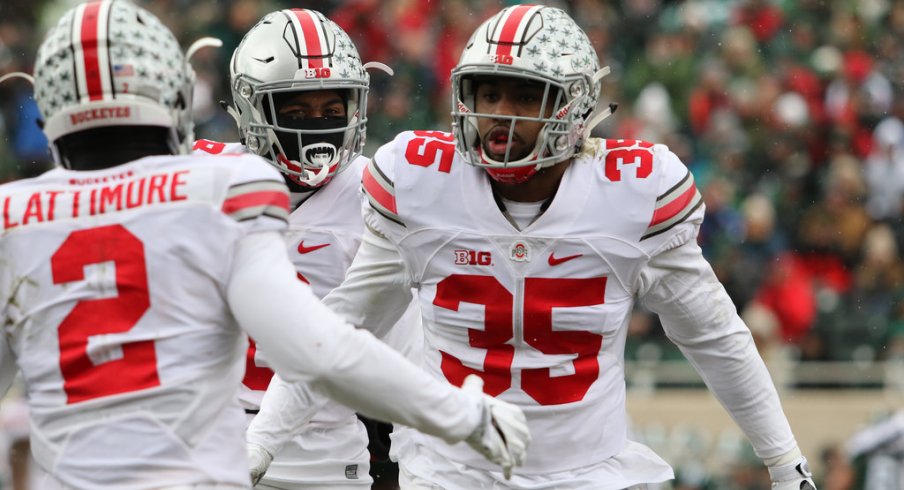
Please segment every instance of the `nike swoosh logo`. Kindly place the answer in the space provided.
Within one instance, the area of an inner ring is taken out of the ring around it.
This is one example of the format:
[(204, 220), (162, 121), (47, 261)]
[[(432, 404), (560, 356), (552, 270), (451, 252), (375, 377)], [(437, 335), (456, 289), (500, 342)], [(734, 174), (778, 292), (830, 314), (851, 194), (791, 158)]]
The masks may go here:
[(549, 266), (556, 266), (568, 261), (581, 257), (584, 254), (579, 254), (563, 257), (558, 258), (554, 257), (554, 252), (551, 252), (548, 259)]
[(318, 245), (307, 247), (304, 246), (304, 241), (302, 240), (297, 249), (300, 254), (306, 254), (320, 249), (326, 247), (330, 245), (329, 243)]

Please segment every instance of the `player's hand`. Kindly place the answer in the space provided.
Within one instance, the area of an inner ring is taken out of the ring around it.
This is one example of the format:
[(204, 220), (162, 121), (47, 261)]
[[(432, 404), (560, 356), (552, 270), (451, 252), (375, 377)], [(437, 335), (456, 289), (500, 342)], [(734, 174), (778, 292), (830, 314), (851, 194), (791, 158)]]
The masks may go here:
[(478, 376), (473, 374), (466, 377), (462, 386), (463, 390), (481, 397), (483, 404), (482, 421), (475, 430), (466, 440), (469, 445), (492, 462), (502, 466), (505, 478), (510, 479), (513, 467), (523, 465), (527, 448), (530, 442), (530, 435), (525, 416), (520, 408), (516, 406), (489, 396), (483, 393), (483, 380)]
[(768, 469), (772, 482), (772, 490), (817, 490), (814, 482), (805, 457), (801, 457), (800, 460), (790, 464), (780, 466), (770, 467)]
[(246, 447), (248, 458), (249, 470), (252, 487), (258, 484), (268, 469), (273, 457), (268, 451), (258, 444), (251, 443), (247, 443)]

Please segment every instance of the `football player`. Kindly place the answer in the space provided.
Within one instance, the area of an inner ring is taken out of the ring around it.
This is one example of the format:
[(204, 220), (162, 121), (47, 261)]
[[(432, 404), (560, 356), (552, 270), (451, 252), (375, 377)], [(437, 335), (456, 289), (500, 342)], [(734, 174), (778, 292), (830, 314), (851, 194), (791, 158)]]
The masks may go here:
[(280, 173), (256, 155), (190, 156), (193, 130), (189, 112), (194, 75), (171, 32), (150, 14), (125, 0), (83, 3), (65, 13), (40, 46), (36, 62), (35, 97), (45, 119), (44, 128), (60, 167), (40, 176), (0, 186), (3, 215), (0, 244), (0, 397), (6, 392), (17, 369), (24, 375), (31, 420), (31, 448), (46, 477), (41, 489), (124, 489), (249, 488), (242, 413), (236, 393), (243, 374), (248, 333), (267, 351), (270, 364), (290, 382), (307, 382), (306, 403), (315, 407), (324, 393), (371, 416), (417, 427), (451, 442), (465, 440), (508, 470), (522, 459), (529, 438), (521, 409), (476, 392), (482, 383), (477, 377), (469, 379), (468, 393), (431, 378), (384, 344), (333, 315), (296, 276), (283, 242), (290, 199)]
[[(402, 488), (435, 489), (463, 488), (572, 489), (619, 490), (673, 479), (672, 468), (648, 448), (627, 438), (623, 350), (631, 308), (638, 301), (659, 315), (667, 334), (681, 349), (753, 444), (772, 476), (774, 490), (813, 489), (813, 481), (781, 407), (779, 397), (747, 329), (695, 242), (705, 208), (689, 171), (666, 146), (641, 141), (591, 139), (589, 131), (613, 110), (597, 103), (604, 74), (589, 38), (564, 11), (540, 5), (519, 5), (503, 9), (476, 29), (453, 72), (453, 132), (409, 131), (379, 149), (365, 171), (363, 184), (369, 203), (364, 209), (367, 232), (344, 282), (324, 302), (351, 322), (382, 333), (406, 307), (414, 284), (423, 315), (425, 368), (438, 378), (458, 386), (472, 373), (485, 378), (485, 391), (524, 408), (535, 441), (524, 466), (508, 481), (469, 447), (406, 431), (394, 438)], [(266, 446), (283, 422), (266, 402), (256, 423), (270, 431), (250, 430), (249, 439)]]
[[(290, 9), (269, 13), (251, 28), (233, 54), (229, 71), (234, 105), (227, 110), (236, 119), (242, 142), (228, 143), (199, 140), (194, 145), (195, 154), (257, 153), (281, 171), (290, 191), (290, 213), (286, 244), (299, 278), (309, 284), (319, 299), (341, 283), (358, 247), (364, 226), (361, 214), (360, 190), (362, 173), (368, 159), (360, 155), (365, 141), (367, 98), (369, 87), (368, 68), (389, 69), (379, 63), (363, 64), (351, 39), (340, 27), (316, 10)], [(349, 408), (331, 401), (313, 416), (305, 431), (281, 449), (257, 488), (352, 490), (371, 487), (368, 431)], [(256, 413), (273, 373), (252, 338), (240, 398), (249, 419)], [(409, 354), (421, 331), (415, 302), (386, 341), (401, 351)]]

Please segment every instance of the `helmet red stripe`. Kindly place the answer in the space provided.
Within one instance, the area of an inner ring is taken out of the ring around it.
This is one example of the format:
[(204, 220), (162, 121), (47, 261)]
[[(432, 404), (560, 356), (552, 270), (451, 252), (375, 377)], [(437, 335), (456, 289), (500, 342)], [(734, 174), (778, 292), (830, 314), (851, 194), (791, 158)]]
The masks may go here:
[(88, 93), (90, 100), (99, 100), (103, 98), (103, 92), (99, 59), (98, 56), (98, 34), (100, 10), (102, 2), (93, 2), (85, 5), (80, 28), (80, 41), (82, 49), (85, 74)]
[(511, 55), (512, 46), (515, 42), (515, 36), (521, 23), (525, 16), (536, 5), (520, 5), (513, 8), (502, 27), (498, 40), (496, 54), (501, 55)]
[(307, 59), (309, 68), (319, 68), (323, 66), (322, 56), (324, 55), (321, 45), (321, 41), (318, 29), (319, 20), (310, 11), (299, 9), (291, 9), (297, 18), (301, 27), (305, 46), (307, 51)]

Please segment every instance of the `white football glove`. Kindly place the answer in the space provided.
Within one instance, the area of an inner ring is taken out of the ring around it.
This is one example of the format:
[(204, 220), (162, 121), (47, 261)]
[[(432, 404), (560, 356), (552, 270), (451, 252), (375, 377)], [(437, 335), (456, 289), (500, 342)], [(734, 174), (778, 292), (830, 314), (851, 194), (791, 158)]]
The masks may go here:
[(519, 407), (492, 397), (483, 393), (483, 381), (478, 375), (467, 375), (462, 385), (463, 390), (472, 394), (480, 396), (483, 404), (482, 421), (465, 442), (492, 462), (502, 466), (505, 478), (510, 479), (513, 467), (522, 465), (525, 458), (527, 447), (530, 442), (530, 435), (525, 416)]
[(268, 469), (272, 461), (273, 457), (266, 449), (259, 445), (254, 443), (247, 443), (246, 447), (248, 458), (249, 470), (252, 487), (258, 484)]
[(805, 457), (801, 457), (798, 461), (786, 465), (770, 467), (768, 469), (772, 482), (772, 490), (817, 490)]

